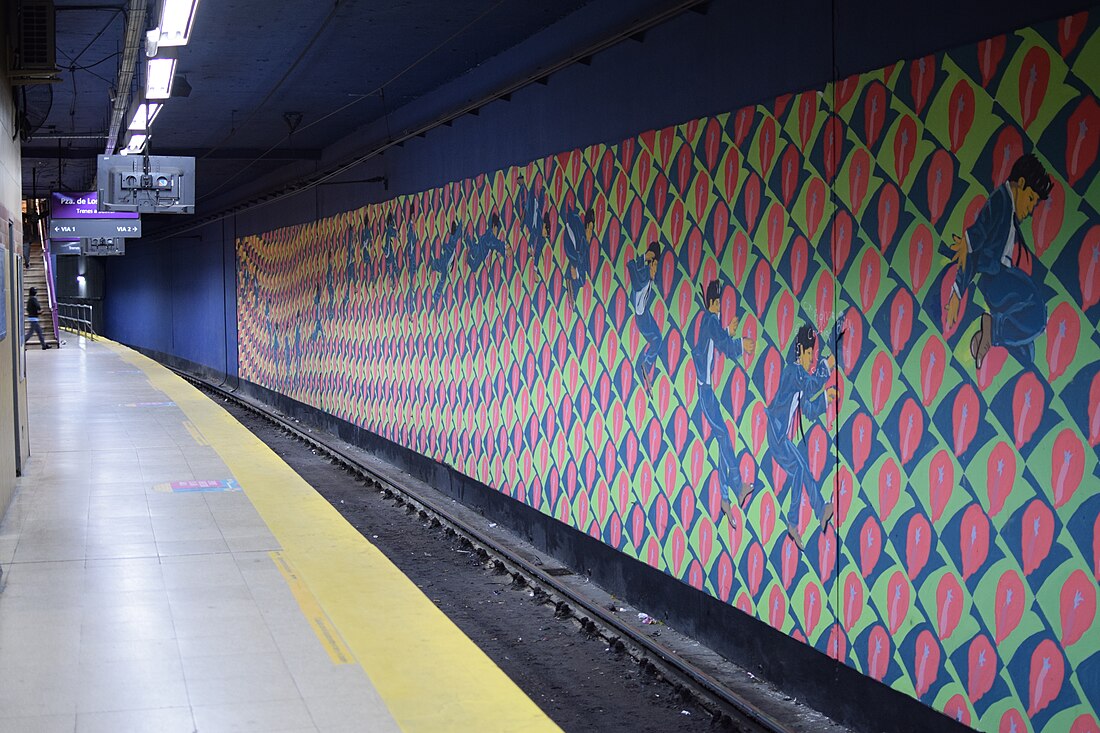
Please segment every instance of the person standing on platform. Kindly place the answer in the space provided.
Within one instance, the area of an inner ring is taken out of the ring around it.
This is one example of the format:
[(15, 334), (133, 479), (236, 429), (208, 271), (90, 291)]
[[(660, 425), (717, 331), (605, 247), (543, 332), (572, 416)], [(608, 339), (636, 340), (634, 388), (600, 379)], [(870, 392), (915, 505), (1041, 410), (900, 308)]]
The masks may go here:
[(28, 328), (25, 334), (24, 343), (29, 341), (32, 332), (37, 334), (43, 351), (51, 347), (45, 342), (44, 335), (39, 320), (39, 316), (41, 312), (41, 307), (37, 297), (37, 289), (32, 287), (29, 292), (29, 296), (26, 305), (26, 312), (28, 324)]

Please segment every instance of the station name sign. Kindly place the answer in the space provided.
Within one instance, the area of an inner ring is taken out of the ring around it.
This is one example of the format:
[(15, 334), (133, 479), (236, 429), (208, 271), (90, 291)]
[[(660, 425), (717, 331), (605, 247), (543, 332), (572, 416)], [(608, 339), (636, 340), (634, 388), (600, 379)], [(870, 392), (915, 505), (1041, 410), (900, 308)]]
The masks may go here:
[(128, 219), (124, 220), (112, 219), (55, 219), (50, 222), (50, 238), (69, 238), (73, 239), (94, 238), (140, 238), (142, 234), (140, 219)]
[(80, 192), (51, 192), (50, 216), (55, 219), (139, 219), (139, 214), (135, 212), (100, 211), (98, 207), (98, 191)]

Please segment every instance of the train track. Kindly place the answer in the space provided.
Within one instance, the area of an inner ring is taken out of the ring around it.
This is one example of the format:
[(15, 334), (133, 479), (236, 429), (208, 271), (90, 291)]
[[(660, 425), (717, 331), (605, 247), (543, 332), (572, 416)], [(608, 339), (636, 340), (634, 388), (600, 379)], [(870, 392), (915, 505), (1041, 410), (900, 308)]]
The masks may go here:
[(730, 729), (754, 733), (800, 733), (805, 727), (789, 725), (735, 691), (713, 675), (685, 658), (670, 647), (624, 623), (623, 619), (575, 591), (568, 582), (514, 551), (449, 507), (450, 499), (427, 495), (365, 464), (341, 446), (342, 441), (319, 431), (305, 430), (263, 405), (185, 372), (173, 369), (176, 374), (206, 393), (217, 396), (269, 421), (282, 430), (348, 471), (407, 511), (436, 526), (442, 526), (468, 542), (479, 556), (496, 571), (511, 574), (514, 584), (543, 592), (546, 601), (554, 604), (558, 617), (573, 618), (587, 633), (600, 635), (613, 649), (626, 652), (647, 672), (663, 677), (683, 695), (689, 697)]

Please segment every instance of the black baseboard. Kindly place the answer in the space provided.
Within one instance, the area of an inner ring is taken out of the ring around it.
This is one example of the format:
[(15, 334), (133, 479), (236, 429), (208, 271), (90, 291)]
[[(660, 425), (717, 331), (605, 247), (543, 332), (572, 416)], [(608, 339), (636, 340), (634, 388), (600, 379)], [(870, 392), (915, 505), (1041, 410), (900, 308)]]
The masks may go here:
[(224, 372), (215, 368), (177, 356), (139, 346), (128, 344), (122, 344), (166, 366), (199, 378), (211, 384), (233, 391), (237, 390), (238, 378), (234, 375), (228, 375)]
[(162, 363), (218, 383), (233, 384), (236, 393), (268, 405), (310, 427), (336, 435), (340, 440), (368, 451), (503, 526), (579, 573), (589, 575), (599, 586), (695, 638), (733, 662), (771, 682), (805, 704), (858, 731), (926, 732), (972, 730), (918, 701), (864, 675), (729, 605), (641, 562), (486, 485), (385, 438), (271, 390), (171, 356), (138, 349)]

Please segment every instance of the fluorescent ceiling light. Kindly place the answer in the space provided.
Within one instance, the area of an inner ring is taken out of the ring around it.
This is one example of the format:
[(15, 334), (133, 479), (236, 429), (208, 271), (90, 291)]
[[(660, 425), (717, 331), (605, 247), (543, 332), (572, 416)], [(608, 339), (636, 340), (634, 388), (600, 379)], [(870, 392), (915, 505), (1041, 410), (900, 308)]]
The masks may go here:
[(148, 100), (166, 99), (170, 98), (172, 81), (175, 73), (176, 58), (153, 58), (148, 60), (147, 65), (145, 96)]
[(140, 153), (144, 148), (148, 139), (148, 134), (135, 132), (130, 134), (124, 147), (119, 151), (123, 155)]
[(158, 102), (150, 102), (142, 101), (135, 107), (130, 119), (127, 129), (133, 131), (144, 131), (148, 130), (164, 105)]
[(193, 24), (198, 0), (162, 0), (159, 28), (155, 29), (156, 44), (161, 47), (168, 46), (183, 46), (188, 44)]

